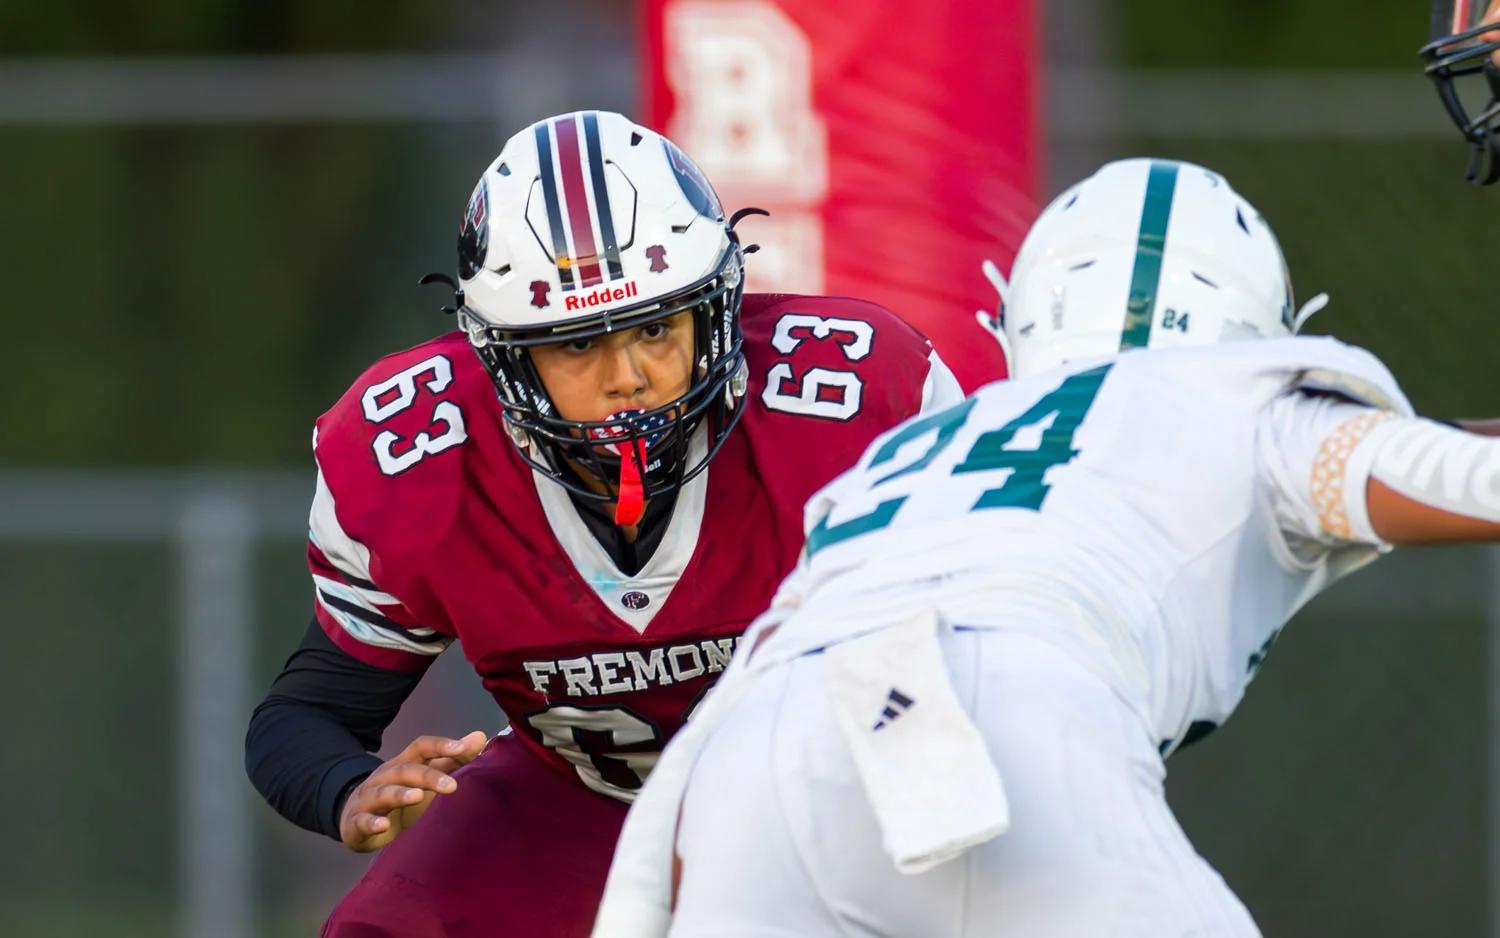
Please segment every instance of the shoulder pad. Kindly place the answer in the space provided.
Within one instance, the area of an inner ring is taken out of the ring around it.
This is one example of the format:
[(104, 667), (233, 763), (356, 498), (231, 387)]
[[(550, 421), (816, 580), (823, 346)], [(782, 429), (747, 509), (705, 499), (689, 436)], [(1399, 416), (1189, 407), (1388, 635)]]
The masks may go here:
[(452, 333), (386, 358), (367, 370), (318, 422), (314, 438), (314, 456), (338, 509), (338, 519), (350, 536), (385, 555), (422, 551), (438, 541), (461, 516), (478, 480), (500, 492), (528, 484), (529, 473), (504, 432), (496, 392), (487, 373), (462, 334)]
[(1359, 403), (1385, 410), (1397, 411), (1402, 410), (1401, 403), (1395, 400), (1376, 384), (1354, 375), (1321, 368), (1314, 368), (1300, 373), (1295, 385), (1300, 389), (1321, 391), (1335, 393), (1353, 399)]
[(1307, 345), (1315, 354), (1309, 355), (1304, 367), (1295, 376), (1292, 383), (1293, 388), (1338, 394), (1365, 405), (1409, 416), (1414, 416), (1414, 410), (1393, 375), (1376, 356), (1364, 349), (1330, 338), (1313, 338)]
[(921, 334), (880, 305), (852, 298), (778, 295), (747, 296), (743, 319), (746, 363), (750, 371), (750, 396), (761, 404), (768, 416), (782, 415), (840, 422), (872, 419), (883, 429), (920, 410), (933, 349)]
[(488, 407), (494, 391), (484, 370), (460, 333), (450, 333), (408, 350), (385, 357), (365, 371), (335, 405), (316, 422), (314, 452), (327, 471), (327, 460), (353, 460), (386, 476), (395, 477), (468, 440), (470, 422), (465, 412), (473, 401)]
[(746, 294), (741, 310), (742, 323), (747, 330), (763, 333), (773, 331), (786, 315), (795, 314), (818, 317), (826, 320), (849, 319), (867, 322), (878, 329), (890, 329), (908, 342), (916, 343), (930, 351), (931, 344), (919, 331), (884, 307), (870, 301), (851, 297), (817, 296), (790, 294)]

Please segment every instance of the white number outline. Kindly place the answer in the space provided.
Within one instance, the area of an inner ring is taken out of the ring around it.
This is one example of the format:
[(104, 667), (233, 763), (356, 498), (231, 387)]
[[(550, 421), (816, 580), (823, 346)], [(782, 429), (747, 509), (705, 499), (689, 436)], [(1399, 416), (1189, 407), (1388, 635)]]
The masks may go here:
[[(790, 363), (780, 362), (773, 366), (767, 374), (765, 387), (762, 393), (762, 402), (769, 409), (804, 416), (847, 422), (859, 413), (862, 404), (863, 383), (854, 372), (833, 370), (817, 367), (810, 369), (802, 375), (800, 383)], [(843, 396), (838, 400), (823, 400), (818, 397), (824, 388), (840, 388)], [(786, 381), (798, 388), (795, 394), (786, 393), (781, 389)]]
[(802, 328), (809, 331), (813, 340), (821, 341), (832, 337), (834, 333), (840, 333), (854, 337), (851, 342), (837, 342), (846, 359), (852, 362), (861, 360), (869, 355), (872, 349), (874, 337), (874, 327), (865, 321), (841, 318), (824, 318), (808, 314), (786, 313), (778, 321), (771, 342), (772, 346), (782, 355), (789, 355), (808, 338), (792, 335), (792, 330)]
[[(763, 403), (768, 409), (803, 416), (847, 422), (859, 413), (863, 402), (863, 382), (856, 372), (815, 367), (804, 372), (799, 379), (790, 363), (778, 362), (768, 371), (761, 397)], [(820, 317), (808, 314), (786, 313), (778, 321), (771, 340), (772, 347), (783, 355), (791, 355), (809, 336), (794, 335), (793, 330), (806, 329), (813, 341), (833, 340), (848, 362), (857, 362), (867, 357), (872, 351), (875, 332), (873, 325), (861, 320)], [(820, 392), (828, 388), (839, 388), (842, 393), (838, 401), (820, 399)], [(785, 392), (782, 385), (790, 381), (796, 388), (795, 394)]]
[[(408, 440), (390, 430), (384, 430), (372, 440), (372, 451), (382, 472), (388, 476), (395, 476), (412, 468), (428, 456), (437, 454), (462, 443), (468, 439), (462, 410), (452, 401), (440, 401), (435, 404), (428, 428)], [(422, 383), (433, 394), (443, 393), (453, 382), (452, 363), (445, 355), (435, 355), (367, 388), (361, 396), (362, 411), (367, 421), (379, 425), (414, 405), (418, 392), (417, 377), (430, 372), (433, 378)], [(393, 390), (399, 391), (395, 399), (382, 404), (380, 399)], [(407, 441), (411, 448), (397, 455), (395, 445)], [(445, 428), (441, 434), (433, 433), (440, 424)]]

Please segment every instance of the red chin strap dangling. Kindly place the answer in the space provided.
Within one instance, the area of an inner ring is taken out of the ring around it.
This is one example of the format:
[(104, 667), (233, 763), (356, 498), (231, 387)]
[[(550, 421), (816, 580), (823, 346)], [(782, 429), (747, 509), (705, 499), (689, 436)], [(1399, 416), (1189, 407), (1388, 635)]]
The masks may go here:
[(628, 441), (615, 445), (620, 455), (620, 476), (617, 488), (618, 495), (615, 514), (615, 524), (623, 526), (638, 524), (644, 510), (643, 486), (641, 479), (641, 469), (646, 457), (646, 443), (641, 440), (634, 446)]

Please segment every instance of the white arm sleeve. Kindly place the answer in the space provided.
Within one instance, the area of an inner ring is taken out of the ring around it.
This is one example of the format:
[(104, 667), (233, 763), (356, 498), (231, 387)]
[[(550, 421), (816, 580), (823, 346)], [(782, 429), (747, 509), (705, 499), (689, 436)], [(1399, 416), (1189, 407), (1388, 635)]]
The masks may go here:
[(1370, 475), (1404, 497), (1442, 511), (1493, 523), (1500, 523), (1500, 440), (1466, 432), (1434, 421), (1417, 418), (1389, 420), (1379, 439), (1368, 445), (1374, 450)]
[(1389, 550), (1370, 525), (1366, 504), (1366, 488), (1379, 438), (1395, 413), (1327, 395), (1292, 392), (1277, 399), (1263, 411), (1257, 430), (1257, 470), (1275, 522), (1293, 555), (1302, 563), (1313, 563), (1332, 550), (1355, 545)]

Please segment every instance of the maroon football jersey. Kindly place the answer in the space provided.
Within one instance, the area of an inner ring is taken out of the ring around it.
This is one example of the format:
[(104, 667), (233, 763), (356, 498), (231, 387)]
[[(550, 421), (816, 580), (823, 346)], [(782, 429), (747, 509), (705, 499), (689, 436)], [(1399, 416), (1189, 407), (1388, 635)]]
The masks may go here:
[(571, 766), (591, 789), (629, 800), (661, 751), (724, 668), (742, 631), (768, 604), (803, 544), (802, 511), (806, 499), (855, 461), (875, 436), (924, 408), (951, 405), (962, 393), (923, 337), (882, 308), (857, 299), (749, 294), (741, 309), (749, 382), (744, 415), (706, 470), (681, 488), (668, 528), (651, 560), (633, 577), (621, 573), (583, 523), (563, 487), (528, 467), (505, 430), (494, 386), (462, 334), (453, 332), (379, 361), (318, 422), (313, 444), (320, 474), (311, 520), (309, 560), (317, 589), (316, 616), (334, 642), (365, 663), (393, 669), (420, 670), (455, 638), (503, 711), (533, 749), (559, 766)]

